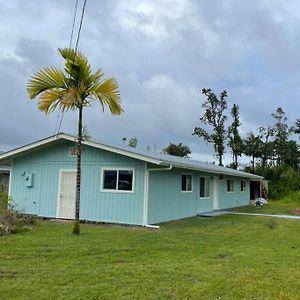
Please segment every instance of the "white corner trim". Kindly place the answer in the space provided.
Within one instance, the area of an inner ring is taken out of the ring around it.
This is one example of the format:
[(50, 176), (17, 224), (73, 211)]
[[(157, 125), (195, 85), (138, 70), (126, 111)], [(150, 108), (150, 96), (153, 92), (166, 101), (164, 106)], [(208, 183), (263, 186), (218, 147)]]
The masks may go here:
[(153, 228), (159, 228), (159, 226), (151, 225), (148, 224), (148, 206), (149, 188), (149, 175), (150, 171), (167, 171), (172, 170), (173, 166), (171, 163), (168, 167), (162, 168), (151, 168), (147, 169), (147, 162), (145, 162), (144, 177), (144, 201), (143, 220), (143, 225), (144, 227)]
[(143, 226), (147, 226), (148, 210), (148, 195), (149, 177), (149, 173), (147, 169), (147, 164), (145, 161), (144, 168), (144, 198), (143, 215)]
[(8, 192), (8, 196), (10, 200), (11, 197), (11, 191), (12, 177), (12, 163), (11, 166), (9, 173), (9, 181)]

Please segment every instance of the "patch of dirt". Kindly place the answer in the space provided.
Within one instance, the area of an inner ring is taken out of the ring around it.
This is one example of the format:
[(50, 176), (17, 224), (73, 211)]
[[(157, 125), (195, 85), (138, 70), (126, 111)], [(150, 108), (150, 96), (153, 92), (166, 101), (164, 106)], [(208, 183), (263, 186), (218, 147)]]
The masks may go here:
[(298, 208), (288, 211), (293, 215), (295, 215), (300, 216), (300, 208)]

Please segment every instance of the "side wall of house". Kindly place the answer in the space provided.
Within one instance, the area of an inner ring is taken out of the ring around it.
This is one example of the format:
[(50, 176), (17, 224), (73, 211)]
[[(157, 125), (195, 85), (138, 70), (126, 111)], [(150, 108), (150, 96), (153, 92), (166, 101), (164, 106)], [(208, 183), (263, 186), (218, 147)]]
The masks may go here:
[[(224, 176), (224, 180), (219, 180), (219, 186), (218, 190), (219, 196), (219, 209), (223, 209), (235, 207), (242, 206), (249, 204), (250, 196), (250, 183), (249, 179), (233, 177), (228, 176)], [(233, 191), (228, 193), (227, 188), (228, 180), (233, 180)], [(245, 191), (241, 191), (241, 181), (245, 181)]]
[[(148, 208), (148, 223), (153, 224), (187, 217), (194, 216), (201, 212), (213, 210), (213, 179), (211, 179), (212, 174), (179, 169), (174, 169), (170, 171), (159, 171), (149, 172), (149, 185)], [(200, 188), (199, 183), (200, 177), (205, 177), (210, 178), (210, 195), (206, 198), (200, 198)], [(192, 174), (192, 192), (181, 192), (181, 180), (182, 174)]]
[[(179, 169), (174, 169), (170, 171), (158, 171), (150, 172), (149, 177), (148, 217), (148, 223), (153, 224), (197, 215), (202, 212), (211, 211), (215, 209), (214, 201), (218, 202), (217, 209), (223, 209), (245, 205), (249, 203), (249, 180), (244, 178), (224, 176), (224, 180), (220, 180), (218, 175), (208, 173), (192, 171), (186, 171)], [(193, 185), (192, 192), (181, 192), (181, 178), (182, 174), (191, 174)], [(209, 197), (200, 198), (200, 177), (205, 177), (209, 179)], [(227, 192), (227, 179), (233, 180), (234, 184), (234, 188), (233, 192)], [(242, 180), (246, 182), (246, 190), (242, 192), (240, 189)]]
[[(82, 157), (81, 203), (80, 218), (85, 220), (118, 223), (135, 224), (139, 225), (143, 223), (144, 175), (144, 163), (137, 160), (120, 155), (85, 146)], [(20, 157), (13, 160), (11, 168), (11, 197), (16, 208), (26, 213), (35, 214), (42, 216), (55, 218), (57, 215), (57, 209), (59, 186), (59, 176), (60, 170), (76, 170), (76, 157), (69, 155), (69, 149), (74, 145), (70, 142), (64, 142), (57, 145), (46, 148)], [(102, 168), (127, 168), (134, 169), (134, 191), (130, 193), (114, 192), (107, 192), (101, 191), (102, 175)], [(31, 179), (32, 183), (28, 183)]]

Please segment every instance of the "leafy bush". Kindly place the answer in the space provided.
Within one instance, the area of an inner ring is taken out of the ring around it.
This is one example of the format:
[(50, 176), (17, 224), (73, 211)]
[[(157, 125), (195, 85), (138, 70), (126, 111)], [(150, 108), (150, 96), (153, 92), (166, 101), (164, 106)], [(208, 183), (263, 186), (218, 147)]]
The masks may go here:
[(7, 194), (1, 186), (0, 188), (0, 236), (8, 235), (12, 233), (16, 233), (29, 230), (36, 224), (36, 220), (31, 216), (27, 216), (16, 210), (13, 206), (9, 204), (9, 198)]
[(286, 165), (276, 166), (269, 167), (256, 166), (255, 173), (262, 176), (269, 181), (269, 197), (273, 199), (281, 199), (290, 193), (290, 192), (300, 190), (300, 174), (299, 170), (296, 170), (291, 167)]

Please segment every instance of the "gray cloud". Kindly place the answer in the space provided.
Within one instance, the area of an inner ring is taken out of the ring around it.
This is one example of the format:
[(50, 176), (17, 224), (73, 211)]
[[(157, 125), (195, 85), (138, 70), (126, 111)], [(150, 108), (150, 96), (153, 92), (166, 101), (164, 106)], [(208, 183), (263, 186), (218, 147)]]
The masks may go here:
[[(278, 106), (282, 106), (291, 122), (300, 116), (297, 108), (300, 95), (299, 84), (300, 59), (298, 53), (299, 45), (299, 2), (274, 1), (268, 0), (245, 2), (233, 0), (202, 1), (181, 0), (171, 1), (115, 1), (88, 1), (79, 47), (88, 57), (93, 67), (102, 69), (107, 77), (113, 76), (118, 79), (125, 113), (118, 117), (111, 116), (106, 110), (104, 114), (96, 104), (85, 112), (85, 122), (94, 138), (114, 143), (121, 143), (123, 136), (137, 136), (141, 147), (151, 145), (161, 149), (170, 142), (181, 142), (190, 145), (198, 158), (212, 157), (212, 148), (196, 137), (192, 136), (193, 128), (198, 124), (202, 111), (201, 104), (204, 98), (201, 94), (202, 87), (210, 87), (217, 93), (224, 89), (228, 91), (228, 105), (239, 104), (244, 134), (272, 121), (270, 115)], [(67, 46), (69, 42), (74, 5), (73, 1), (40, 1), (38, 6), (35, 1), (12, 0), (0, 4), (1, 23), (0, 34), (0, 62), (1, 114), (4, 126), (0, 134), (0, 148), (10, 148), (52, 134), (57, 126), (57, 113), (45, 117), (37, 108), (37, 100), (29, 101), (25, 87), (29, 76), (38, 69), (51, 65), (62, 67), (63, 61), (57, 53), (57, 48)], [(69, 113), (64, 116), (61, 131), (75, 133), (77, 114)]]

